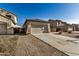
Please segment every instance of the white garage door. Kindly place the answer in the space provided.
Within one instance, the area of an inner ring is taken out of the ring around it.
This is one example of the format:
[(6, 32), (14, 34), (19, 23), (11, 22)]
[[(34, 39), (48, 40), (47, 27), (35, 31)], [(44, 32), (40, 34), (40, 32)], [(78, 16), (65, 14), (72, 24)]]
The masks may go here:
[(46, 30), (47, 26), (43, 25), (32, 25), (32, 30), (31, 28), (33, 34), (34, 33), (44, 33), (47, 29)]
[(34, 25), (32, 25), (32, 33), (43, 33), (44, 31), (44, 26)]
[(4, 24), (0, 24), (0, 34), (6, 34), (6, 25)]

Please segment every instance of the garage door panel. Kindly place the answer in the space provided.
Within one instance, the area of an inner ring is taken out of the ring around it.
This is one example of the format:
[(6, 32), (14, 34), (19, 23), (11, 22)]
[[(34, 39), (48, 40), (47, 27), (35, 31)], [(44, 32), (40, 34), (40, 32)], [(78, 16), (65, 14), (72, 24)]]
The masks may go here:
[(0, 24), (0, 34), (6, 34), (6, 25), (2, 24)]
[(33, 34), (34, 33), (44, 33), (46, 31), (44, 30), (48, 30), (44, 28), (48, 28), (44, 25), (32, 25), (32, 30), (31, 28)]
[(42, 28), (32, 28), (32, 33), (43, 33), (43, 32)]

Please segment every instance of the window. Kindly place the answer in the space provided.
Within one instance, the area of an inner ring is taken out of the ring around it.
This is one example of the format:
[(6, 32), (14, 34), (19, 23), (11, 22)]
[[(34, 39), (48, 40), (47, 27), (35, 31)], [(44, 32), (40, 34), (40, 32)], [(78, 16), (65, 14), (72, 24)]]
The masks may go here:
[(7, 18), (11, 18), (11, 15), (6, 15)]

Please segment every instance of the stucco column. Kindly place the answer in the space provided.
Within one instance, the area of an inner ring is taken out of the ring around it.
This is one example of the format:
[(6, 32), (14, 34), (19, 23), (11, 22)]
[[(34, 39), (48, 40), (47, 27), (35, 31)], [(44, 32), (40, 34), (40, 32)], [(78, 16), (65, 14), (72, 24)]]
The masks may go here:
[(29, 23), (27, 27), (27, 33), (30, 34), (31, 34), (31, 23)]
[(50, 31), (50, 24), (48, 24), (48, 34)]

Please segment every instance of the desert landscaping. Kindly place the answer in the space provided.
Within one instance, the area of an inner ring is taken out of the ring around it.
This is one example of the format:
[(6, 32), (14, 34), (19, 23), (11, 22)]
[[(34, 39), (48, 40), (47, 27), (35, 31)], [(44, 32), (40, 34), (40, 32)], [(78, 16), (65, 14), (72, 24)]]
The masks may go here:
[(3, 56), (70, 56), (79, 55), (79, 38), (78, 40), (79, 36), (79, 24), (71, 24), (58, 19), (49, 19), (46, 21), (47, 20), (36, 19), (26, 18), (24, 23), (22, 23), (24, 24), (20, 26), (19, 24), (18, 26), (17, 20), (18, 22), (18, 17), (14, 14), (4, 9), (0, 8), (0, 13), (1, 11), (0, 16), (0, 55)]
[[(74, 32), (70, 33), (64, 32), (62, 34), (58, 34), (58, 32), (52, 32), (50, 33), (42, 33), (36, 34), (38, 33), (34, 34), (20, 35), (0, 35), (0, 55), (3, 56), (62, 56), (75, 55), (79, 55), (77, 48), (78, 49), (79, 49), (78, 46), (79, 48), (78, 43), (79, 45), (78, 41), (79, 43), (78, 37), (75, 36), (78, 36), (78, 32)], [(75, 47), (74, 48), (74, 49), (71, 48)]]
[(6, 35), (0, 35), (0, 55), (14, 55), (14, 52), (17, 44), (18, 38), (18, 36)]

